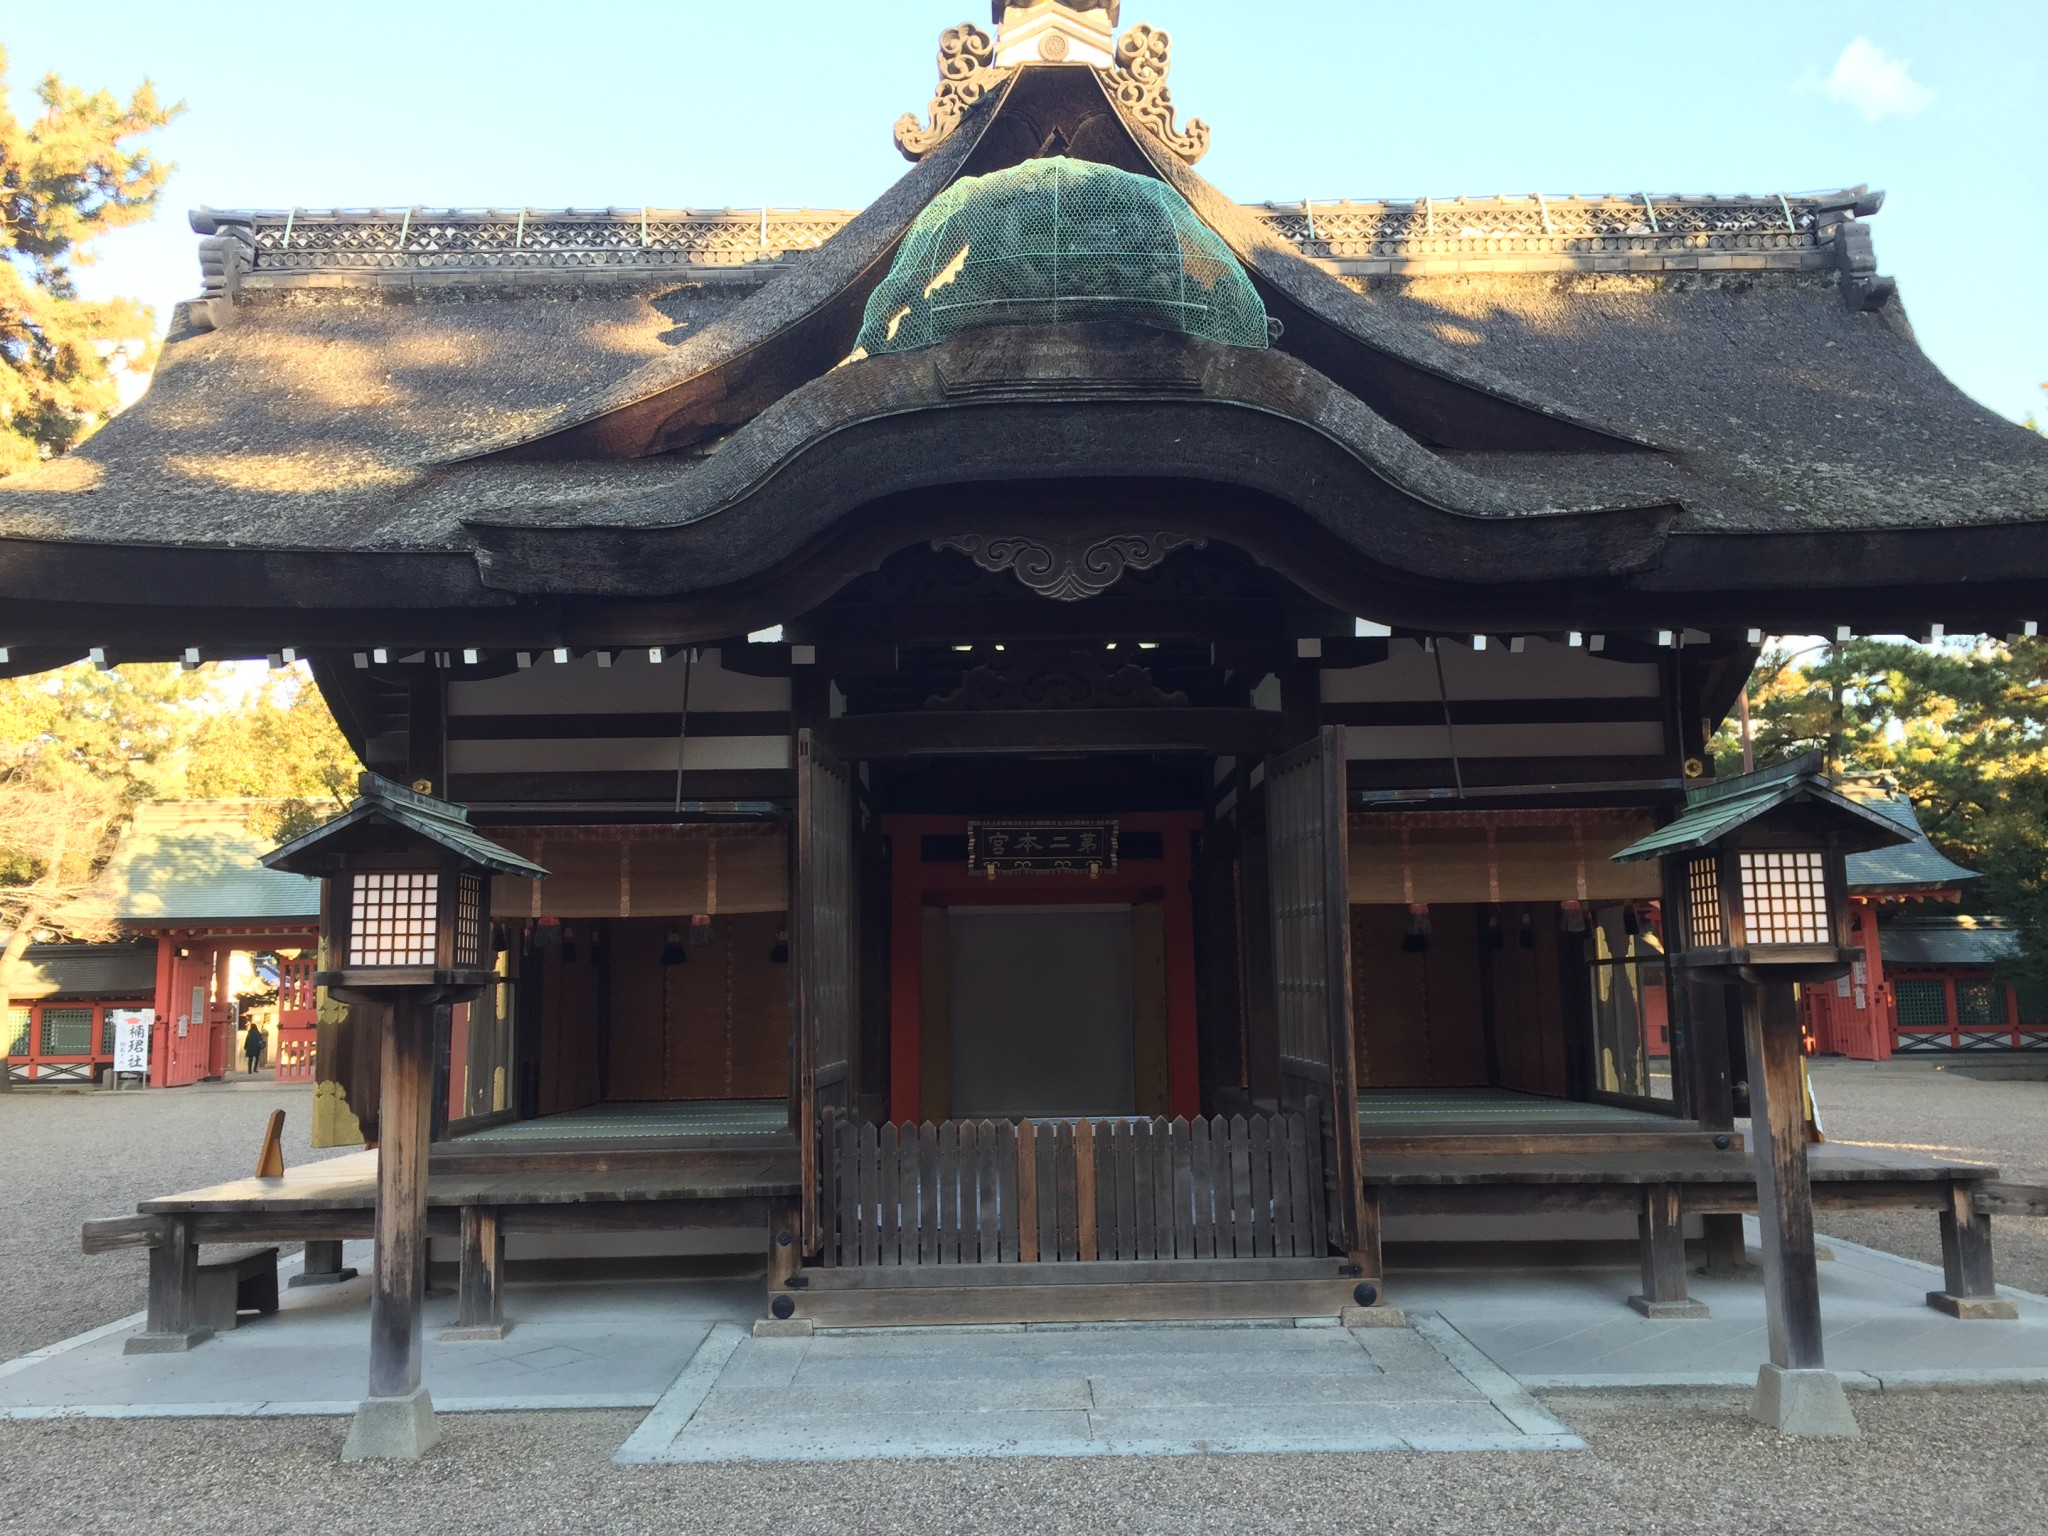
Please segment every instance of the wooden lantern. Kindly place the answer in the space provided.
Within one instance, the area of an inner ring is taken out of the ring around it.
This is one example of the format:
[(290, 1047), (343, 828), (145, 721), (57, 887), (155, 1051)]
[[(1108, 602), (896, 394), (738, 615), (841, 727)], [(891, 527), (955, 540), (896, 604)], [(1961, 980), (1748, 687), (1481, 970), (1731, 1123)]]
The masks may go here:
[(1667, 909), (1664, 930), (1670, 964), (1710, 979), (1797, 982), (1823, 981), (1846, 973), (1858, 953), (1849, 944), (1851, 916), (1845, 871), (1846, 854), (1909, 842), (1907, 834), (1885, 816), (1842, 794), (1825, 775), (1819, 753), (1779, 767), (1712, 784), (1689, 793), (1686, 810), (1676, 821), (1614, 856), (1621, 863), (1659, 858), (1666, 862)]
[(544, 877), (539, 867), (477, 835), (463, 810), (366, 773), (357, 800), (339, 818), (268, 856), (267, 866), (324, 879), (323, 927), (328, 965), (315, 979), (342, 1000), (388, 1001), (399, 988), (430, 992), (441, 1002), (491, 985), (490, 881), (497, 873)]

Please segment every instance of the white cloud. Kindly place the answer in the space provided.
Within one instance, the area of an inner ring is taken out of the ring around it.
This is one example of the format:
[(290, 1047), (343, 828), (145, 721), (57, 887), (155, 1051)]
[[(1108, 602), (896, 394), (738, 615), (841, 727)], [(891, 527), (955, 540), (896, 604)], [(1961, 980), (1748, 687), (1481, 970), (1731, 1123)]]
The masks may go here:
[(1887, 117), (1917, 114), (1935, 100), (1935, 92), (1911, 77), (1909, 60), (1892, 58), (1866, 38), (1859, 36), (1843, 50), (1830, 75), (1816, 83), (1829, 98), (1857, 108), (1866, 122), (1875, 123)]

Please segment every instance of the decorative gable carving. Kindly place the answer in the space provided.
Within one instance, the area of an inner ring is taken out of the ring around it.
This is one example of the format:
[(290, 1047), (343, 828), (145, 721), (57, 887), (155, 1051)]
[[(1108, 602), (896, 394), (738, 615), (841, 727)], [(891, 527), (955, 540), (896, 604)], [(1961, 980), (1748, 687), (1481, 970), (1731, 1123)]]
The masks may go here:
[[(942, 33), (938, 63), (940, 80), (922, 125), (914, 112), (899, 119), (894, 131), (896, 147), (911, 161), (923, 160), (951, 137), (970, 110), (1029, 63), (1092, 67), (1126, 114), (1190, 166), (1204, 157), (1210, 146), (1210, 128), (1202, 119), (1190, 119), (1184, 132), (1178, 125), (1169, 87), (1171, 40), (1167, 30), (1137, 23), (1115, 41), (1113, 61), (1097, 66), (1111, 33), (1094, 31), (1103, 16), (1113, 28), (1117, 14), (1115, 5), (1071, 3), (1067, 0), (1045, 0), (1029, 7), (1007, 6), (1001, 40), (972, 23), (963, 23)], [(1016, 40), (1030, 47), (1008, 46)]]
[(1074, 542), (1043, 540), (1027, 536), (967, 534), (932, 541), (935, 552), (958, 551), (989, 572), (1011, 571), (1026, 588), (1052, 599), (1071, 602), (1099, 596), (1119, 581), (1127, 570), (1149, 570), (1161, 564), (1168, 555), (1181, 548), (1204, 548), (1207, 540), (1170, 532), (1120, 534)]
[(929, 108), (929, 122), (921, 128), (915, 113), (907, 114), (895, 126), (895, 143), (906, 158), (920, 161), (949, 139), (968, 111), (1008, 78), (1013, 71), (994, 67), (995, 42), (989, 34), (970, 22), (942, 32), (938, 63), (940, 80)]

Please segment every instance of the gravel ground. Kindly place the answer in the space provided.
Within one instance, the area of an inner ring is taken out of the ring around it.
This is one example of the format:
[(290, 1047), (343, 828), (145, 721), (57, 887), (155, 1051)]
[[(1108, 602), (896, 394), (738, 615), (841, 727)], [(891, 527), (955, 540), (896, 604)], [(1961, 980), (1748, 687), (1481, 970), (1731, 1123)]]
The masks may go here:
[(340, 1421), (0, 1425), (0, 1464), (35, 1475), (13, 1478), (0, 1529), (60, 1533), (206, 1530), (210, 1536), (298, 1532), (325, 1524), (372, 1532), (547, 1533), (858, 1533), (1013, 1530), (1055, 1533), (1369, 1530), (1381, 1536), (1575, 1532), (1619, 1536), (1706, 1532), (1972, 1536), (2036, 1531), (2048, 1486), (2048, 1457), (2039, 1452), (2047, 1398), (2013, 1393), (1857, 1399), (1866, 1437), (1856, 1442), (1786, 1442), (1746, 1421), (1737, 1394), (1655, 1393), (1550, 1400), (1591, 1443), (1591, 1453), (994, 1461), (619, 1469), (607, 1460), (635, 1424), (629, 1414), (444, 1419), (444, 1444), (424, 1464), (342, 1467), (335, 1459), (346, 1427)]
[(33, 1090), (0, 1097), (0, 1166), (7, 1184), (7, 1219), (0, 1223), (0, 1274), (7, 1276), (10, 1305), (0, 1309), (0, 1360), (60, 1340), (143, 1308), (146, 1292), (147, 1256), (138, 1250), (88, 1257), (80, 1252), (80, 1225), (88, 1218), (132, 1214), (139, 1200), (253, 1174), (271, 1110), (286, 1109), (285, 1152), (288, 1165), (334, 1154), (310, 1150), (311, 1087), (280, 1087), (265, 1078), (246, 1083), (236, 1080), (171, 1091)]
[[(2004, 1180), (2048, 1186), (2048, 1082), (1985, 1082), (1922, 1062), (1875, 1064), (1823, 1061), (1816, 1064), (1813, 1080), (1824, 1126), (1831, 1141), (1891, 1147), (1997, 1165)], [(1837, 1237), (1937, 1265), (1942, 1263), (1937, 1221), (1927, 1212), (1826, 1213), (1817, 1218), (1822, 1230)], [(1993, 1217), (1994, 1252), (1999, 1282), (2039, 1294), (2048, 1294), (2048, 1218), (2015, 1218)]]

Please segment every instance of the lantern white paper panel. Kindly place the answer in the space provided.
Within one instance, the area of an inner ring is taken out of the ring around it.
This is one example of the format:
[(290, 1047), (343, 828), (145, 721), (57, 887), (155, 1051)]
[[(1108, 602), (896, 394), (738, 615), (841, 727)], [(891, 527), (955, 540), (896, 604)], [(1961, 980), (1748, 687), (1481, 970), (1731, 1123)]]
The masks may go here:
[(1831, 942), (1824, 856), (1818, 851), (1744, 851), (1740, 855), (1747, 942), (1751, 945), (1824, 945)]
[(436, 962), (436, 927), (438, 912), (438, 875), (434, 873), (359, 873), (353, 876), (351, 912), (350, 965), (357, 967), (430, 967)]

